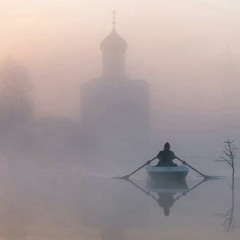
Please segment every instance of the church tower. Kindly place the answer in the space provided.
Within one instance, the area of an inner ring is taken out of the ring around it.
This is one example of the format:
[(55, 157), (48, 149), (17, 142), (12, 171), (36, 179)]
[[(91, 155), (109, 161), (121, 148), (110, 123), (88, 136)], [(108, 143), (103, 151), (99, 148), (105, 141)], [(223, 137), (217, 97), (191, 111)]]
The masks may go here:
[(127, 44), (125, 40), (116, 32), (115, 25), (115, 19), (113, 22), (113, 27), (111, 33), (102, 41), (101, 45), (103, 64), (103, 74), (106, 78), (110, 78), (114, 80), (114, 79), (125, 76), (125, 55), (127, 48)]
[(149, 86), (145, 81), (139, 80), (133, 80), (127, 77), (125, 73), (125, 57), (127, 49), (127, 42), (117, 33), (115, 25), (115, 14), (113, 20), (113, 27), (111, 33), (101, 42), (102, 60), (102, 76), (92, 80), (82, 85), (81, 90), (81, 125), (86, 137), (90, 143), (99, 147), (117, 150), (116, 147), (121, 151), (126, 148), (131, 149), (139, 148), (142, 144), (146, 144), (149, 136), (149, 110), (150, 106), (149, 101)]

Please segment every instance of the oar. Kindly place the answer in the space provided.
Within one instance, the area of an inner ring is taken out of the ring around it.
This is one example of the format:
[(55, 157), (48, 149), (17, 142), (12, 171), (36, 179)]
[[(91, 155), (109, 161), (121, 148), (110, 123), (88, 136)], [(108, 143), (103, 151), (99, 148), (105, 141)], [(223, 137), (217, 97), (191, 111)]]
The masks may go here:
[(205, 179), (207, 180), (208, 179), (217, 179), (221, 177), (216, 176), (208, 176), (202, 173), (190, 165), (185, 161), (184, 161), (179, 158), (175, 156), (176, 158), (177, 159), (183, 164), (187, 166), (199, 174)]
[(132, 175), (147, 165), (149, 165), (152, 161), (156, 159), (157, 157), (152, 158), (154, 159), (149, 160), (144, 164), (129, 174), (121, 177), (114, 177), (114, 179), (127, 179)]

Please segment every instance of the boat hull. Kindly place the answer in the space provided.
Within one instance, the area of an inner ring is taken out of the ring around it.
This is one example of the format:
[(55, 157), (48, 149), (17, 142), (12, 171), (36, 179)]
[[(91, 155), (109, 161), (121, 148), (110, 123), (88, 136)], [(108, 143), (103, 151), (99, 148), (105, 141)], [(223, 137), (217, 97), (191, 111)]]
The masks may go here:
[(149, 166), (149, 164), (146, 168), (148, 175), (152, 178), (156, 179), (173, 180), (173, 181), (180, 180), (184, 180), (186, 177), (188, 173), (188, 168), (185, 166), (184, 165), (175, 167), (161, 167)]

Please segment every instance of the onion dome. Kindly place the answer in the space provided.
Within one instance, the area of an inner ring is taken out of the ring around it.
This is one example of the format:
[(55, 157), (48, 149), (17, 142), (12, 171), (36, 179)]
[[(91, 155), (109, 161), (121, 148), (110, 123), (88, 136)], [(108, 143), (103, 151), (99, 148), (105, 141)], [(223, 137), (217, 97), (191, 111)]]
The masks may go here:
[(115, 27), (113, 27), (112, 31), (101, 43), (101, 47), (102, 51), (113, 52), (125, 52), (127, 48), (127, 44), (125, 40), (116, 32)]

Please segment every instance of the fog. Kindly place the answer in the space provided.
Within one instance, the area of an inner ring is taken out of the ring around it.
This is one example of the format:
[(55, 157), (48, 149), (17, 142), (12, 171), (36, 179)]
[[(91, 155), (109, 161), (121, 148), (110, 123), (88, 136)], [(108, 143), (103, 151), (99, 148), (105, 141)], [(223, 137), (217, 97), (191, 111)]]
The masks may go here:
[[(240, 87), (240, 32), (240, 3), (233, 0), (181, 0), (156, 1), (70, 0), (10, 0), (1, 3), (0, 44), (0, 181), (2, 185), (0, 192), (0, 206), (2, 210), (0, 239), (101, 239), (106, 240), (158, 238), (172, 239), (178, 236), (197, 240), (200, 236), (209, 239), (239, 239), (238, 209), (239, 201), (239, 191), (229, 188), (231, 172), (228, 166), (215, 161), (223, 155), (224, 141), (230, 138), (239, 149), (240, 141), (239, 119)], [(206, 174), (221, 175), (227, 178), (214, 182), (200, 182), (197, 172), (189, 171), (186, 184), (168, 187), (164, 184), (157, 192), (148, 182), (143, 169), (133, 176), (133, 182), (114, 181), (112, 177), (127, 174), (158, 154), (165, 142), (169, 142), (175, 154)], [(236, 167), (236, 185), (239, 184), (239, 163)], [(228, 231), (237, 228), (231, 235), (222, 234), (222, 230)], [(173, 212), (173, 218), (165, 218)]]
[(2, 3), (1, 16), (1, 50), (3, 62), (9, 56), (27, 69), (29, 73), (34, 105), (34, 114), (37, 119), (48, 117), (68, 119), (76, 123), (81, 121), (81, 92), (82, 84), (100, 76), (102, 72), (102, 59), (100, 47), (100, 42), (111, 32), (111, 9), (117, 9), (116, 22), (117, 32), (126, 40), (128, 47), (126, 54), (126, 75), (131, 78), (143, 80), (150, 85), (150, 117), (151, 137), (155, 145), (152, 150), (157, 151), (165, 141), (171, 141), (176, 149), (187, 157), (206, 156), (213, 158), (220, 153), (223, 141), (228, 138), (239, 141), (239, 131), (238, 127), (239, 117), (239, 70), (238, 66), (240, 50), (239, 45), (239, 4), (235, 1), (156, 1), (149, 3), (145, 1), (120, 1), (57, 1), (11, 1)]

